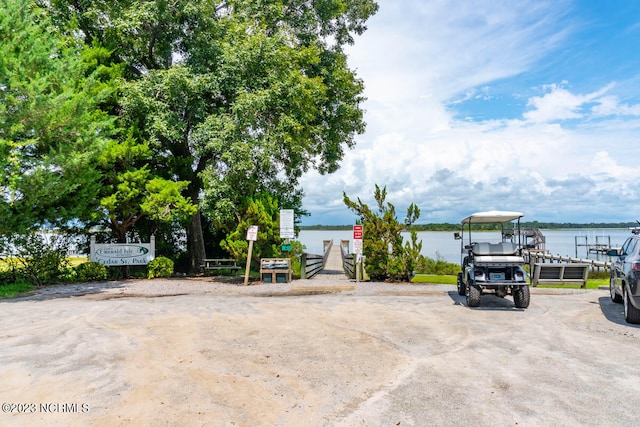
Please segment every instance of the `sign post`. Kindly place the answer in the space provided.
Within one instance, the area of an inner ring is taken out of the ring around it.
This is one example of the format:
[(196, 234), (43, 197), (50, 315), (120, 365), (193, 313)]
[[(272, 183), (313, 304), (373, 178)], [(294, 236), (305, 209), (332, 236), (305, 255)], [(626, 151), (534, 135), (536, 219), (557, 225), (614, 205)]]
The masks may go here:
[(358, 283), (360, 278), (360, 272), (362, 259), (363, 247), (363, 225), (353, 225), (353, 238), (354, 252), (356, 255), (356, 262), (355, 266), (356, 270), (356, 283)]
[(246, 264), (244, 282), (244, 286), (248, 286), (248, 281), (250, 269), (250, 265), (252, 254), (253, 244), (257, 239), (258, 229), (258, 225), (251, 225), (248, 230), (246, 239), (249, 241), (248, 254)]

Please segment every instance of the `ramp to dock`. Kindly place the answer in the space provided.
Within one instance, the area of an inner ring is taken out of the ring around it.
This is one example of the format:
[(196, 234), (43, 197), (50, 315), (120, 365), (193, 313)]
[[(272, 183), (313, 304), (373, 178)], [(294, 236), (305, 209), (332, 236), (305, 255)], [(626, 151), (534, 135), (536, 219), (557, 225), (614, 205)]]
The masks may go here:
[(333, 274), (344, 275), (344, 271), (342, 261), (341, 249), (340, 245), (332, 245), (329, 251), (325, 265), (323, 270), (318, 274)]
[(326, 286), (334, 285), (339, 286), (347, 285), (350, 280), (344, 271), (342, 261), (341, 245), (331, 245), (329, 249), (323, 269), (311, 279), (305, 279), (297, 281), (298, 284), (317, 286), (321, 285)]

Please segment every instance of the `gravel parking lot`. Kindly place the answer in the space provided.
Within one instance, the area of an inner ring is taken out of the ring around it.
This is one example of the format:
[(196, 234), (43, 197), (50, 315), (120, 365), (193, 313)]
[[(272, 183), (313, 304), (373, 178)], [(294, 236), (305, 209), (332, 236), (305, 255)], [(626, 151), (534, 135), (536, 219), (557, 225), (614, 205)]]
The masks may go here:
[(529, 309), (515, 309), (511, 298), (484, 296), (478, 309), (468, 309), (452, 285), (398, 285), (336, 281), (297, 281), (292, 284), (240, 286), (207, 278), (120, 282), (54, 287), (34, 296), (0, 302), (1, 341), (0, 360), (0, 425), (84, 425), (341, 426), (510, 425), (637, 425), (640, 405), (640, 328), (624, 323), (621, 305), (611, 303), (607, 290), (533, 290)]

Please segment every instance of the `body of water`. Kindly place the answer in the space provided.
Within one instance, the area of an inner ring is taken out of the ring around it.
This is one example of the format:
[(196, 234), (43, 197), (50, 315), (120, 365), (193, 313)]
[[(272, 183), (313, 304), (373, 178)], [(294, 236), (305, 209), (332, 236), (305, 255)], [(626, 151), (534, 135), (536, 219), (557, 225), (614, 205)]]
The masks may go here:
[[(610, 259), (600, 254), (588, 253), (588, 248), (584, 245), (604, 244), (613, 247), (620, 247), (631, 233), (628, 229), (564, 229), (562, 230), (541, 230), (546, 239), (546, 248), (551, 254), (573, 257), (606, 260)], [(430, 232), (418, 232), (418, 239), (422, 241), (422, 254), (430, 258), (440, 257), (446, 261), (459, 264), (461, 260), (461, 245), (459, 240), (454, 240), (454, 232)], [(352, 230), (302, 230), (297, 240), (306, 246), (306, 253), (322, 254), (324, 240), (333, 240), (334, 244), (339, 244), (342, 239), (352, 241), (353, 235)], [(496, 242), (500, 240), (500, 233), (485, 232), (479, 240), (492, 241)], [(405, 241), (409, 241), (409, 233), (403, 233)]]

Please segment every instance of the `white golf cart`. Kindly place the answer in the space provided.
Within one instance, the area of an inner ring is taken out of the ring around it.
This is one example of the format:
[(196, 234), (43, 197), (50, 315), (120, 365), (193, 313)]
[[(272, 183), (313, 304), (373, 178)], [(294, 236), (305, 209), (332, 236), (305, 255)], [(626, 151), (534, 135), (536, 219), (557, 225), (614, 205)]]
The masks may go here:
[[(483, 293), (493, 293), (497, 296), (502, 298), (509, 294), (513, 295), (514, 303), (517, 308), (528, 308), (530, 300), (530, 290), (526, 272), (523, 268), (525, 261), (522, 255), (522, 250), (526, 242), (521, 241), (520, 220), (524, 215), (520, 212), (498, 211), (477, 212), (462, 220), (462, 233), (455, 233), (455, 238), (461, 240), (461, 264), (462, 270), (458, 275), (457, 283), (459, 295), (466, 296), (467, 306), (477, 308), (480, 304), (480, 298)], [(493, 242), (480, 241), (488, 236), (496, 234), (486, 232), (487, 227), (477, 225), (500, 224), (500, 236), (495, 238)]]

